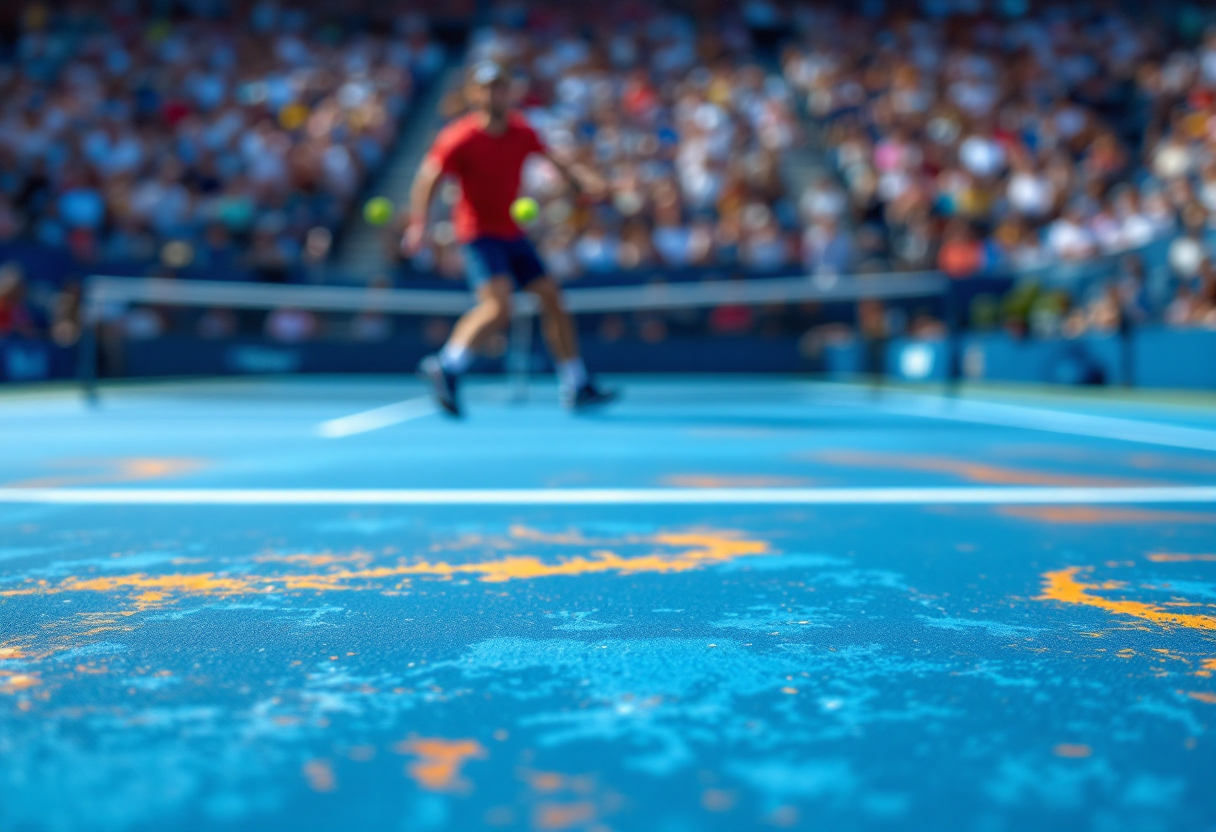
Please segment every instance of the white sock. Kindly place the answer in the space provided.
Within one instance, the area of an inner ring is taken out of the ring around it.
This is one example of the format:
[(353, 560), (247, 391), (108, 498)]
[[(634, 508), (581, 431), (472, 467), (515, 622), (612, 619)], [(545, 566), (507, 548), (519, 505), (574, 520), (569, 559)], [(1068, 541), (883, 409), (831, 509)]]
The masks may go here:
[(588, 378), (585, 366), (581, 358), (574, 358), (563, 362), (559, 362), (557, 366), (557, 372), (561, 385), (573, 389), (578, 389), (587, 383)]
[(447, 372), (458, 375), (464, 373), (469, 367), (473, 359), (473, 354), (467, 347), (448, 343), (441, 349), (439, 356), (440, 364)]

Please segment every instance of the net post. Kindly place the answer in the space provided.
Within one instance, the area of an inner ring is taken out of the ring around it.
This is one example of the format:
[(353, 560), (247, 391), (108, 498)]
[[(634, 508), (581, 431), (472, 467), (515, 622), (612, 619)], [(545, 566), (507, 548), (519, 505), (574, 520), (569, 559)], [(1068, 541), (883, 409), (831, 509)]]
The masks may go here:
[(85, 280), (81, 310), (81, 330), (77, 356), (77, 375), (84, 401), (90, 406), (97, 406), (98, 402), (97, 382), (100, 332), (100, 301), (95, 298), (95, 279), (91, 276)]
[(1120, 359), (1122, 375), (1122, 386), (1127, 389), (1135, 388), (1135, 374), (1136, 370), (1135, 361), (1136, 323), (1132, 319), (1129, 309), (1121, 309), (1118, 331), (1118, 336), (1120, 348)]

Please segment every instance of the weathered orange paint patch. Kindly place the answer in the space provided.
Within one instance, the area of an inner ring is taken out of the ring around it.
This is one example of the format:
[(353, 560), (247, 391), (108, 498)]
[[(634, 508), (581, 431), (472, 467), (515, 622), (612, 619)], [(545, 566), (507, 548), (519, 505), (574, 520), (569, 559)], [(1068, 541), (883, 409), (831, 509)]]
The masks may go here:
[(147, 458), (137, 457), (108, 460), (85, 460), (60, 463), (60, 467), (76, 468), (80, 472), (56, 476), (39, 478), (9, 483), (7, 487), (36, 488), (46, 488), (123, 483), (160, 479), (192, 473), (205, 465), (203, 460), (188, 458)]
[(38, 594), (55, 594), (59, 590), (42, 587), (34, 587), (18, 590), (10, 590), (0, 591), (0, 597), (13, 597)]
[(1091, 756), (1092, 750), (1088, 745), (1082, 744), (1073, 744), (1063, 743), (1057, 745), (1053, 748), (1053, 752), (1056, 756), (1075, 759), (1084, 758)]
[(1120, 509), (1068, 506), (1041, 507), (1037, 506), (1009, 506), (998, 509), (1004, 515), (1052, 523), (1065, 524), (1164, 523), (1197, 524), (1216, 524), (1216, 514), (1207, 514), (1192, 512), (1179, 512), (1133, 509)]
[(840, 465), (917, 471), (949, 474), (971, 482), (990, 484), (1035, 486), (1107, 486), (1141, 484), (1138, 480), (1060, 474), (1005, 467), (943, 457), (877, 453), (853, 451), (828, 451), (814, 454), (814, 458)]
[(570, 791), (580, 794), (590, 794), (595, 789), (595, 783), (593, 777), (585, 776), (569, 775), (557, 772), (532, 771), (523, 773), (529, 787), (538, 793), (549, 794), (562, 791)]
[(562, 788), (562, 780), (561, 775), (554, 773), (549, 773), (541, 772), (529, 777), (529, 785), (535, 790), (545, 793), (557, 791)]
[(533, 818), (533, 827), (543, 830), (563, 830), (586, 824), (593, 820), (597, 814), (593, 803), (580, 801), (572, 803), (543, 803), (536, 808)]
[(460, 776), (464, 764), (471, 759), (485, 759), (488, 755), (484, 747), (476, 741), (471, 739), (418, 738), (398, 743), (393, 749), (399, 753), (415, 755), (419, 758), (407, 766), (406, 773), (423, 788), (433, 791), (449, 792), (466, 790), (469, 786), (468, 782)]
[(1132, 616), (1164, 626), (1174, 625), (1206, 630), (1216, 630), (1216, 617), (1172, 612), (1160, 606), (1135, 600), (1116, 600), (1093, 594), (1094, 590), (1104, 591), (1119, 590), (1126, 586), (1123, 582), (1109, 581), (1096, 584), (1087, 584), (1076, 579), (1081, 570), (1080, 566), (1065, 569), (1048, 572), (1043, 575), (1044, 586), (1043, 593), (1034, 600), (1056, 601), (1062, 603), (1095, 607), (1115, 614)]
[(1216, 554), (1186, 554), (1164, 553), (1151, 553), (1146, 556), (1148, 560), (1155, 562), (1166, 563), (1189, 562), (1216, 562)]
[(33, 687), (39, 684), (39, 673), (20, 673), (0, 670), (0, 693), (6, 693), (10, 694)]
[(303, 768), (303, 772), (310, 788), (318, 792), (333, 792), (336, 788), (336, 778), (330, 761), (318, 759), (308, 761)]
[(84, 579), (73, 576), (66, 579), (61, 583), (59, 589), (65, 592), (91, 592), (114, 593), (122, 591), (132, 592), (132, 601), (137, 610), (148, 610), (163, 605), (171, 593), (228, 596), (253, 592), (248, 578), (226, 577), (213, 573), (152, 575), (137, 573)]
[(733, 537), (722, 533), (698, 532), (655, 535), (645, 540), (666, 550), (635, 556), (623, 556), (608, 550), (593, 550), (590, 555), (575, 556), (551, 562), (529, 555), (514, 555), (493, 560), (467, 563), (423, 560), (415, 563), (306, 573), (284, 573), (269, 575), (229, 575), (213, 572), (152, 575), (141, 573), (109, 575), (89, 578), (67, 577), (56, 587), (40, 587), (20, 591), (24, 593), (81, 592), (128, 593), (138, 611), (171, 603), (175, 595), (230, 596), (299, 591), (355, 591), (382, 588), (384, 581), (418, 578), (452, 579), (465, 576), (487, 583), (611, 573), (626, 575), (645, 573), (679, 573), (770, 551), (767, 542)]

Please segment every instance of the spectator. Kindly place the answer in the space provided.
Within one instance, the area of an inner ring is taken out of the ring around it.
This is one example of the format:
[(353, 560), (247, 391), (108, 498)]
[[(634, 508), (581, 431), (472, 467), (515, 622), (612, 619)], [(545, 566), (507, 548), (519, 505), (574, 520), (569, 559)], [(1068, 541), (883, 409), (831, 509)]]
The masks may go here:
[(1049, 225), (1046, 231), (1046, 246), (1049, 253), (1056, 259), (1062, 261), (1077, 261), (1092, 258), (1097, 252), (1097, 240), (1086, 219), (1083, 207), (1075, 203)]
[(1120, 260), (1120, 277), (1117, 283), (1119, 303), (1123, 319), (1128, 325), (1137, 326), (1149, 322), (1153, 316), (1152, 305), (1149, 298), (1145, 281), (1144, 263), (1142, 258), (1134, 254), (1126, 254)]
[(976, 276), (985, 268), (986, 260), (984, 247), (969, 223), (959, 218), (952, 221), (946, 233), (938, 255), (938, 267), (950, 277), (957, 280)]
[(320, 333), (320, 323), (316, 315), (306, 310), (290, 308), (282, 308), (272, 311), (266, 318), (264, 329), (266, 337), (273, 341), (288, 344), (299, 343), (315, 339)]
[(683, 222), (678, 206), (672, 201), (657, 207), (655, 212), (654, 227), (651, 237), (653, 247), (665, 265), (679, 267), (687, 266), (692, 260), (692, 229)]
[(836, 276), (849, 273), (852, 265), (853, 251), (851, 237), (839, 227), (836, 218), (829, 216), (821, 216), (818, 220), (808, 228), (804, 236), (803, 250), (804, 254), (804, 267), (811, 275)]
[(1202, 310), (1201, 299), (1196, 296), (1189, 282), (1183, 281), (1177, 285), (1174, 296), (1166, 310), (1164, 318), (1166, 323), (1173, 327), (1184, 327), (1192, 325), (1200, 315)]
[(603, 224), (598, 222), (591, 225), (584, 233), (575, 246), (575, 256), (579, 265), (587, 271), (603, 273), (615, 271), (618, 267), (619, 240), (610, 234)]
[(26, 284), (20, 268), (14, 264), (6, 264), (0, 268), (0, 338), (16, 336), (31, 338), (37, 337), (39, 333), (32, 310), (27, 302)]
[(1209, 256), (1200, 268), (1195, 289), (1190, 295), (1190, 299), (1185, 316), (1180, 322), (1183, 325), (1216, 329), (1216, 264)]
[(82, 291), (79, 283), (73, 282), (54, 294), (51, 305), (51, 337), (53, 342), (62, 347), (70, 347), (78, 342), (81, 334), (81, 305)]

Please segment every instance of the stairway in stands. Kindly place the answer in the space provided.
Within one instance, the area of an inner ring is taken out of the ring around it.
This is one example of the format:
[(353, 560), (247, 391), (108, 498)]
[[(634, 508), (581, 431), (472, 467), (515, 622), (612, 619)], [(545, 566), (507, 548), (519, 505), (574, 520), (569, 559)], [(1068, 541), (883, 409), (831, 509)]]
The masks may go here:
[[(387, 197), (400, 209), (407, 204), (409, 191), (417, 168), (443, 121), (439, 105), (444, 97), (459, 85), (462, 71), (462, 55), (452, 55), (445, 67), (414, 101), (406, 124), (392, 156), (375, 184), (364, 196), (364, 200), (377, 196)], [(327, 282), (366, 284), (370, 278), (391, 273), (393, 266), (391, 231), (369, 225), (363, 220), (361, 207), (352, 212), (339, 236), (339, 244), (327, 275)]]

